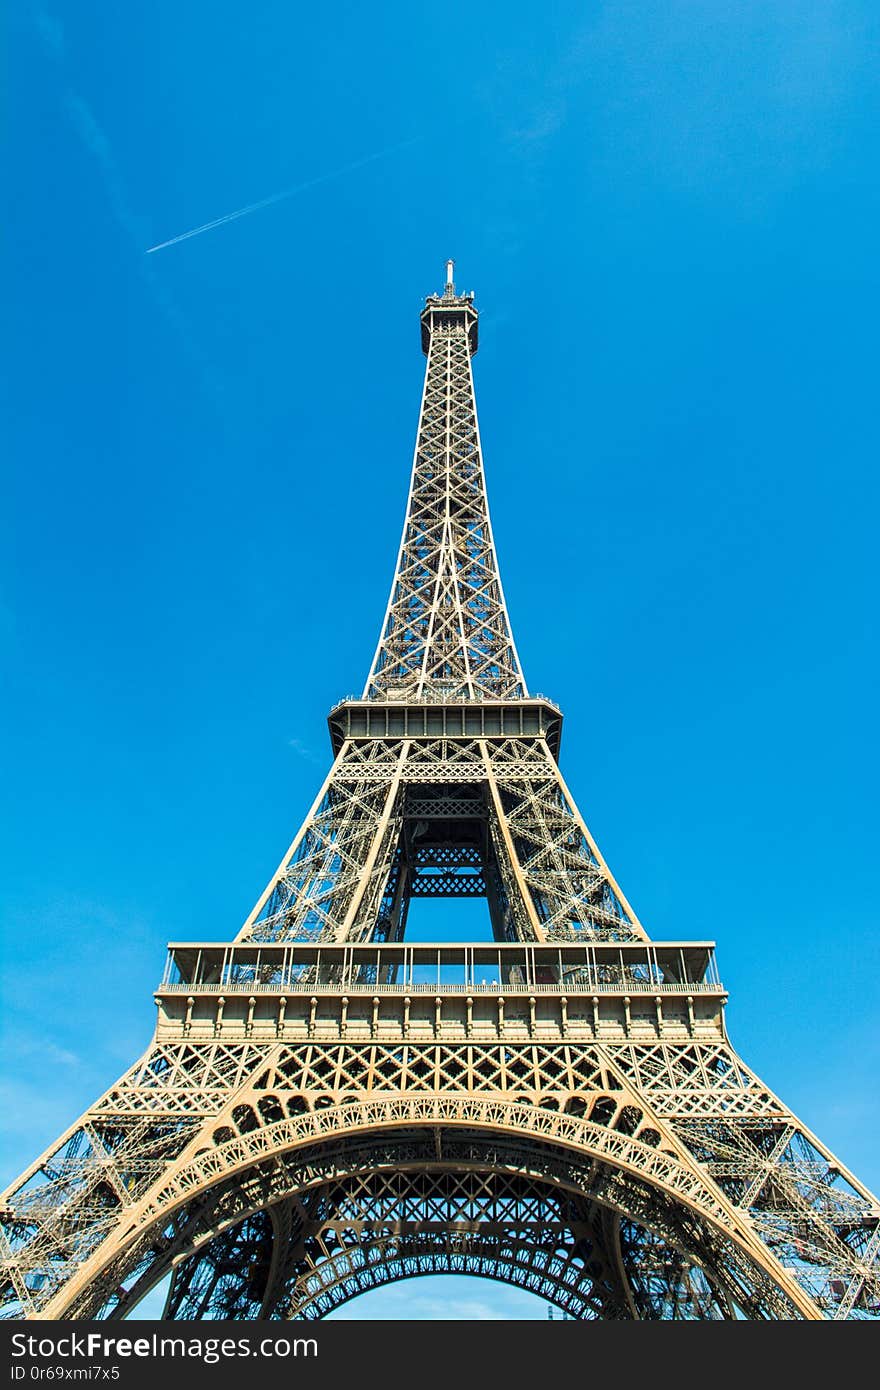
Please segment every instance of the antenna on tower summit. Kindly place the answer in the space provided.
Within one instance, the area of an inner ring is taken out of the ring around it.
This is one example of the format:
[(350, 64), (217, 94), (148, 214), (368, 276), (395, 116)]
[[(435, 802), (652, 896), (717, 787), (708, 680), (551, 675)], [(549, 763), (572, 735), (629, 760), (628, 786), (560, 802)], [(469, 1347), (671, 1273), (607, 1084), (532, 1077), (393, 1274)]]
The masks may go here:
[(454, 292), (453, 274), (455, 261), (452, 259), (447, 259), (446, 264), (446, 283), (445, 287), (447, 291)]

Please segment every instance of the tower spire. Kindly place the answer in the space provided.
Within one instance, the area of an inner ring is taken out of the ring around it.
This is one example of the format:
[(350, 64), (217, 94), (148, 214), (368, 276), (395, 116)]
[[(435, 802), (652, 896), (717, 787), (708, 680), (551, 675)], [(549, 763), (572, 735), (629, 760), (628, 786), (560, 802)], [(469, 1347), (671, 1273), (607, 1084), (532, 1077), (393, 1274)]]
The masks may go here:
[(471, 364), (478, 342), (478, 314), (471, 295), (455, 295), (452, 260), (447, 260), (444, 295), (429, 295), (421, 317), (422, 347), (428, 357), (406, 517), (397, 565), (383, 627), (364, 693), (365, 698), (392, 699), (433, 698), (526, 698), (527, 691), (507, 614), (489, 516)]

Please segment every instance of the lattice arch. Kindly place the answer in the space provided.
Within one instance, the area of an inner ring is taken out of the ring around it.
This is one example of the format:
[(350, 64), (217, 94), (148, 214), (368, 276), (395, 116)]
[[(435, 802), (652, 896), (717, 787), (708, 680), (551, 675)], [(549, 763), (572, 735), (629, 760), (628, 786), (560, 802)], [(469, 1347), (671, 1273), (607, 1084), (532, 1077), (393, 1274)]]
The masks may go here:
[[(636, 1107), (597, 1093), (588, 1108), (589, 1117), (484, 1097), (391, 1097), (333, 1105), (278, 1120), (274, 1105), (243, 1101), (207, 1134), (191, 1145), (169, 1179), (154, 1185), (127, 1215), (42, 1311), (44, 1317), (93, 1317), (112, 1308), (123, 1286), (143, 1261), (155, 1268), (157, 1251), (167, 1249), (192, 1211), (222, 1192), (228, 1223), (326, 1177), (327, 1151), (332, 1153), (332, 1172), (337, 1175), (351, 1144), (366, 1140), (365, 1163), (373, 1171), (380, 1143), (427, 1133), (435, 1161), (448, 1140), (451, 1153), (460, 1153), (460, 1137), (480, 1154), (513, 1152), (516, 1171), (538, 1174), (549, 1169), (557, 1180), (583, 1192), (586, 1172), (589, 1196), (600, 1204), (621, 1207), (631, 1220), (644, 1221), (646, 1211), (657, 1229), (661, 1210), (677, 1245), (703, 1243), (703, 1259), (722, 1283), (731, 1283), (756, 1316), (809, 1316), (809, 1304), (796, 1284), (768, 1254), (736, 1211), (701, 1181), (677, 1146), (659, 1147), (661, 1136)], [(342, 1150), (326, 1141), (346, 1139)], [(399, 1169), (403, 1161), (398, 1150), (394, 1161)]]
[[(467, 1274), (512, 1285), (554, 1304), (571, 1317), (590, 1320), (662, 1316), (653, 1286), (662, 1281), (672, 1292), (671, 1317), (723, 1319), (741, 1315), (731, 1297), (707, 1276), (701, 1265), (660, 1236), (558, 1183), (475, 1164), (473, 1148), (455, 1170), (450, 1163), (456, 1148), (454, 1141), (446, 1164), (415, 1166), (412, 1152), (407, 1169), (345, 1175), (244, 1220), (177, 1265), (164, 1316), (197, 1319), (209, 1308), (227, 1317), (322, 1318), (364, 1293), (395, 1281), (442, 1273)], [(631, 1284), (622, 1257), (622, 1241), (640, 1248), (636, 1282)], [(658, 1207), (653, 1219), (671, 1229), (668, 1218)]]

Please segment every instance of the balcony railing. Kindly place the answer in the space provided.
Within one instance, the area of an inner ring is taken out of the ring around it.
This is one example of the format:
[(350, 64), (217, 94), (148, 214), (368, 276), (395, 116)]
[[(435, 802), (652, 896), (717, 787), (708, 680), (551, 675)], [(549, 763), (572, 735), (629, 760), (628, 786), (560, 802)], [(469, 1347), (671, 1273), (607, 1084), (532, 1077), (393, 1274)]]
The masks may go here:
[(171, 944), (160, 992), (326, 993), (547, 994), (654, 994), (723, 993), (711, 943), (528, 943), (348, 944), (232, 942)]
[(239, 980), (216, 984), (164, 983), (159, 986), (158, 993), (207, 996), (220, 994), (263, 995), (293, 994), (335, 996), (342, 994), (385, 995), (489, 995), (494, 996), (521, 995), (645, 995), (722, 994), (726, 992), (721, 984), (716, 982), (656, 983), (626, 981), (613, 984), (589, 984), (585, 982), (540, 983), (508, 982), (503, 985), (497, 981), (460, 984), (417, 982), (408, 984), (367, 982), (355, 980), (328, 984), (297, 980), (285, 983), (277, 982), (271, 984)]

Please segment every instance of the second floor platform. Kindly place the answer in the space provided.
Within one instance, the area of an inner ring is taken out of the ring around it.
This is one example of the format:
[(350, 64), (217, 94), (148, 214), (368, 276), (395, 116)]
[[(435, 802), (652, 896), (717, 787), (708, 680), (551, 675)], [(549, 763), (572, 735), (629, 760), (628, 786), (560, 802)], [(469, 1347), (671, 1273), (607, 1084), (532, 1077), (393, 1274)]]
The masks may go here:
[(156, 993), (160, 1036), (194, 1038), (395, 1039), (427, 1042), (434, 1038), (601, 1039), (669, 1038), (722, 1037), (726, 992), (718, 976), (712, 942), (555, 943), (380, 943), (171, 943), (165, 973)]

